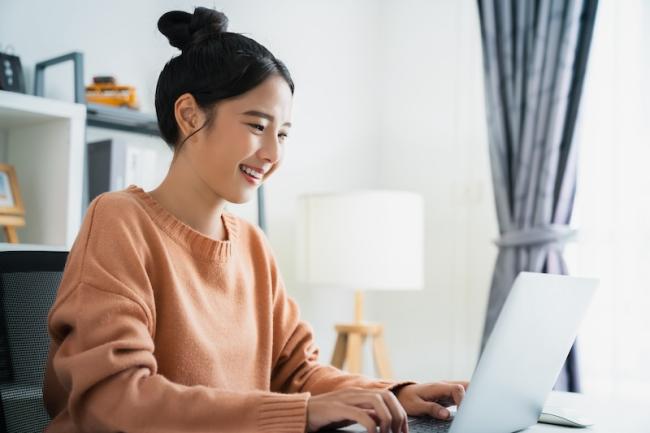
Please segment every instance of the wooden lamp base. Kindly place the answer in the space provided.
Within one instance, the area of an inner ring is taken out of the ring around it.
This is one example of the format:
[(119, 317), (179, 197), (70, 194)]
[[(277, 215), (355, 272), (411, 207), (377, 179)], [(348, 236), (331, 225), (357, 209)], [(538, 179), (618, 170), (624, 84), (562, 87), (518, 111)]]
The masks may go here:
[(355, 323), (351, 324), (337, 324), (335, 328), (337, 332), (337, 339), (331, 363), (335, 367), (341, 369), (345, 366), (349, 373), (360, 374), (362, 370), (362, 350), (367, 336), (372, 340), (374, 361), (377, 372), (380, 378), (386, 380), (392, 380), (392, 374), (383, 336), (383, 325), (374, 323), (364, 323), (362, 320), (362, 309), (363, 295), (361, 291), (357, 291), (355, 298)]

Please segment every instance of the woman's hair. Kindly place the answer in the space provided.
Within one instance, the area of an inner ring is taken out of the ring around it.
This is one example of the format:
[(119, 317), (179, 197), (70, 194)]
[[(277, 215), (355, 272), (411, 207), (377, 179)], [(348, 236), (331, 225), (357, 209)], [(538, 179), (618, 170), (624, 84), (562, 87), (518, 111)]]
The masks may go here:
[(182, 11), (171, 11), (162, 15), (158, 22), (158, 28), (168, 39), (171, 45), (181, 50), (181, 54), (166, 63), (158, 78), (155, 96), (155, 105), (159, 129), (162, 137), (172, 149), (180, 150), (183, 143), (179, 143), (179, 131), (174, 112), (174, 105), (179, 96), (189, 92), (207, 114), (207, 122), (190, 136), (202, 128), (210, 125), (214, 105), (221, 100), (238, 96), (252, 89), (274, 73), (286, 79), (293, 95), (294, 83), (286, 66), (263, 46), (252, 39), (237, 33), (227, 31), (228, 19), (222, 12), (202, 7), (196, 7), (193, 14)]

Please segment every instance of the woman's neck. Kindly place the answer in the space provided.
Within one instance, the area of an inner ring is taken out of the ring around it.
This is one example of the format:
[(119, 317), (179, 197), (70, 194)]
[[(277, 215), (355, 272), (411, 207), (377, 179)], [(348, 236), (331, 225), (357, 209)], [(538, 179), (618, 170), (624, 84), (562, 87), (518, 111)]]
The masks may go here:
[(172, 165), (166, 177), (158, 187), (148, 193), (162, 206), (181, 221), (204, 235), (217, 240), (226, 240), (226, 231), (221, 216), (226, 204), (225, 200), (219, 197), (199, 179), (195, 176), (184, 174), (182, 168)]

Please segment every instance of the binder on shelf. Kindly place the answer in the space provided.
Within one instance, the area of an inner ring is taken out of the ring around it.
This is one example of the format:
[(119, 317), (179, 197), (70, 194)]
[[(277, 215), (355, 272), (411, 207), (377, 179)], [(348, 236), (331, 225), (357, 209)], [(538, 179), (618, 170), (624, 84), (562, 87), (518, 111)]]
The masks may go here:
[(103, 192), (121, 190), (132, 184), (139, 185), (146, 189), (156, 185), (159, 177), (156, 166), (157, 156), (154, 150), (132, 145), (123, 140), (111, 138), (88, 143), (88, 161), (87, 168), (88, 192), (85, 207), (89, 205), (91, 201)]
[(152, 135), (155, 136), (160, 136), (156, 118), (152, 115), (144, 113), (128, 108), (112, 107), (104, 105), (91, 103), (87, 103), (87, 125), (93, 126)]

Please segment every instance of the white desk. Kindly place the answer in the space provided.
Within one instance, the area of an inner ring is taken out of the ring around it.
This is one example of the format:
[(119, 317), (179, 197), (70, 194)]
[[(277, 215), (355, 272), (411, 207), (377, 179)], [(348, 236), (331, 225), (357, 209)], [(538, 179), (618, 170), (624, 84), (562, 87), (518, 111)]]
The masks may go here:
[(570, 432), (577, 433), (581, 432), (588, 433), (650, 433), (650, 396), (643, 401), (629, 397), (626, 401), (624, 397), (608, 399), (599, 398), (578, 394), (559, 392), (552, 392), (547, 400), (546, 405), (564, 407), (577, 410), (592, 419), (595, 424), (591, 427), (583, 429), (576, 429), (539, 423), (523, 431), (526, 432)]
[[(648, 398), (643, 401), (632, 399), (625, 400), (621, 398), (615, 399), (599, 399), (579, 394), (560, 392), (551, 392), (545, 405), (579, 410), (581, 414), (592, 419), (595, 424), (588, 428), (575, 428), (539, 423), (522, 431), (528, 433), (546, 432), (565, 433), (650, 433), (650, 392)], [(336, 431), (339, 432), (366, 432), (360, 425), (356, 424)]]

